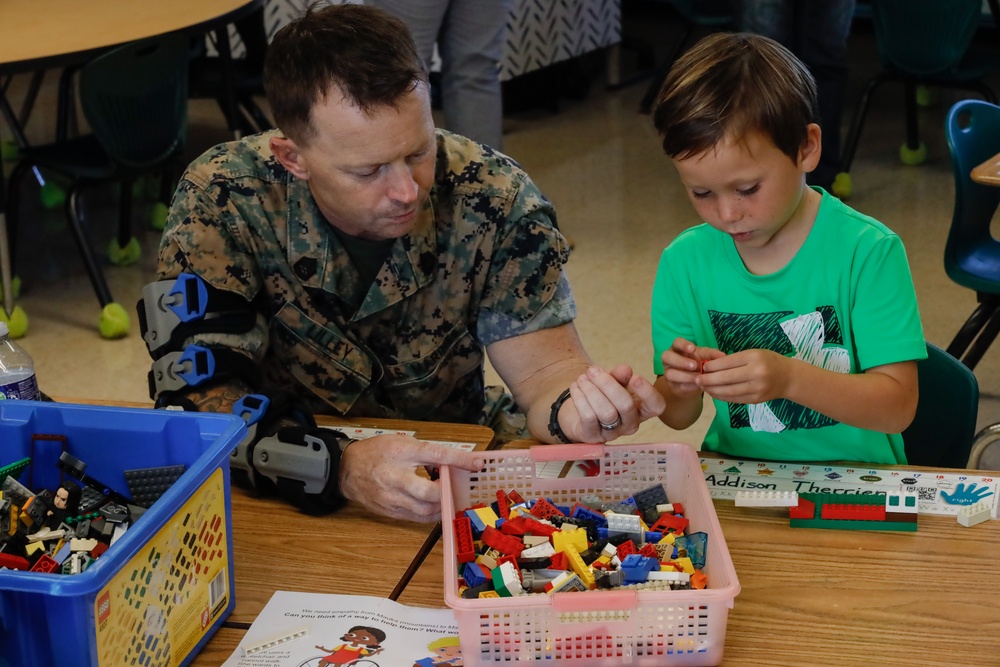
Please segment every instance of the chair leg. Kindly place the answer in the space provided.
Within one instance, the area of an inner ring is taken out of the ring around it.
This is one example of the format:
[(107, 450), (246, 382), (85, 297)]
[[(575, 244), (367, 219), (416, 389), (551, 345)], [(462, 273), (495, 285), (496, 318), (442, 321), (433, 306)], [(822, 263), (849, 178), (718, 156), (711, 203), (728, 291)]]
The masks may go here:
[(1000, 306), (1000, 295), (979, 294), (979, 304), (960, 329), (949, 345), (946, 351), (952, 356), (958, 359), (962, 359), (966, 352)]
[(904, 102), (906, 125), (906, 146), (912, 151), (919, 151), (920, 143), (918, 125), (916, 95), (916, 83), (911, 80), (904, 81)]
[(843, 147), (843, 153), (841, 161), (841, 170), (845, 173), (849, 172), (857, 149), (862, 128), (874, 90), (892, 77), (887, 73), (882, 73), (869, 81), (862, 94)]
[(21, 161), (15, 166), (10, 176), (7, 203), (6, 219), (8, 234), (8, 247), (10, 256), (11, 272), (12, 277), (16, 273), (17, 243), (19, 223), (21, 188), (21, 182), (26, 174), (30, 171), (31, 165), (25, 161)]
[(1000, 306), (998, 306), (979, 335), (961, 360), (972, 371), (1000, 332)]
[(682, 35), (674, 50), (660, 64), (640, 103), (640, 112), (644, 114), (650, 113), (662, 86), (673, 64), (682, 53), (684, 48), (694, 31), (696, 24), (685, 22)]
[(133, 193), (133, 188), (135, 181), (133, 178), (123, 178), (120, 183), (118, 232), (117, 235), (119, 247), (124, 248), (130, 243), (132, 237), (131, 228)]
[(79, 202), (79, 187), (74, 187), (67, 197), (67, 214), (72, 232), (96, 295), (102, 308), (106, 306), (113, 301), (111, 294), (101, 270), (97, 263), (91, 248), (84, 227), (84, 222)]

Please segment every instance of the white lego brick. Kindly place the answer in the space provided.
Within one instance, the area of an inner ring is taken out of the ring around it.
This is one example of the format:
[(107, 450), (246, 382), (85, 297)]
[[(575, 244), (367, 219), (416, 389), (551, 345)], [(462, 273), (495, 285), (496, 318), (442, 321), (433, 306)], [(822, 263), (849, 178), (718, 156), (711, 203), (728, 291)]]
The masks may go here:
[(252, 656), (265, 651), (282, 646), (288, 643), (302, 638), (308, 635), (308, 628), (303, 628), (293, 632), (271, 639), (250, 644), (242, 647), (242, 655), (245, 657)]
[(552, 544), (547, 541), (523, 550), (520, 555), (521, 558), (549, 557), (556, 553)]
[(735, 505), (739, 507), (793, 507), (798, 505), (798, 494), (793, 491), (753, 491), (741, 490), (737, 492), (735, 499)]
[(916, 493), (911, 491), (893, 491), (886, 494), (886, 512), (918, 514), (919, 505), (918, 498)]
[(966, 527), (970, 527), (986, 521), (991, 518), (991, 508), (988, 502), (979, 502), (975, 504), (961, 508), (957, 516), (958, 523)]
[(671, 571), (652, 571), (647, 574), (647, 581), (654, 581), (658, 580), (671, 582), (684, 583), (690, 582), (690, 573)]

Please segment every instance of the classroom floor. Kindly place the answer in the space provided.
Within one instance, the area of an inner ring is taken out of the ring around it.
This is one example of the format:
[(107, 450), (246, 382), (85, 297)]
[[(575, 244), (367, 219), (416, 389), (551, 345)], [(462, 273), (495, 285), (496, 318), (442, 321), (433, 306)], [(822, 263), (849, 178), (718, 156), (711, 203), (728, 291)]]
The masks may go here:
[[(561, 99), (557, 113), (548, 108), (518, 110), (505, 117), (505, 151), (519, 161), (556, 205), (560, 226), (576, 245), (567, 269), (579, 306), (578, 330), (593, 359), (603, 365), (626, 363), (651, 378), (652, 357), (648, 317), (651, 285), (661, 250), (679, 231), (698, 222), (668, 160), (663, 156), (649, 118), (636, 112), (648, 78), (610, 92), (596, 76), (587, 95)], [(19, 341), (34, 357), (41, 390), (53, 397), (146, 401), (149, 361), (133, 310), (142, 286), (153, 278), (158, 234), (143, 224), (138, 235), (144, 255), (138, 264), (127, 268), (107, 266), (104, 271), (115, 297), (134, 317), (129, 337), (109, 342), (97, 334), (98, 304), (66, 228), (61, 209), (47, 210), (37, 204), (37, 185), (27, 185), (17, 268), (24, 285), (18, 302), (30, 319), (28, 334)], [(922, 135), (928, 146), (928, 161), (920, 167), (903, 167), (896, 154), (904, 135), (901, 87), (889, 84), (877, 92), (852, 172), (856, 191), (849, 204), (885, 222), (902, 236), (910, 259), (927, 339), (945, 347), (975, 306), (975, 294), (950, 282), (943, 269), (943, 249), (952, 214), (953, 184), (942, 127), (945, 112), (959, 95), (943, 90), (939, 106), (921, 110)], [(223, 117), (212, 101), (192, 101), (188, 150), (192, 157), (228, 136)], [(1000, 422), (1000, 344), (989, 351), (976, 369), (982, 392), (980, 425)], [(862, 85), (879, 67), (871, 35), (854, 35), (851, 88), (845, 108), (845, 123), (849, 120)], [(700, 442), (710, 418), (710, 408), (696, 426), (678, 433), (653, 420), (623, 442)], [(27, 128), (32, 142), (51, 140), (56, 72), (48, 73), (39, 104)], [(98, 193), (89, 200), (93, 238), (101, 249), (113, 235), (114, 206), (110, 196)], [(9, 93), (17, 109), (26, 76), (15, 77)]]

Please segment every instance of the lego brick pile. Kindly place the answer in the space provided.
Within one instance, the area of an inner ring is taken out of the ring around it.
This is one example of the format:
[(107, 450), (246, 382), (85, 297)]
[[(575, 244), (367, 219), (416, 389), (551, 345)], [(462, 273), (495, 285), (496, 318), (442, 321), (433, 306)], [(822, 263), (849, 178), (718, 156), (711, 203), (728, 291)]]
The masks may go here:
[(116, 490), (86, 474), (84, 462), (63, 451), (58, 460), (58, 466), (63, 479), (57, 488), (33, 490), (18, 480), (25, 470), (30, 470), (31, 458), (25, 458), (0, 468), (0, 568), (59, 574), (76, 574), (84, 571), (125, 533), (145, 511), (184, 471), (184, 465), (125, 471), (128, 492)]
[(703, 570), (708, 540), (705, 532), (687, 533), (688, 523), (681, 504), (669, 502), (663, 485), (656, 485), (623, 500), (608, 502), (595, 495), (584, 496), (571, 506), (560, 506), (545, 498), (526, 500), (516, 491), (497, 490), (495, 503), (466, 508), (453, 518), (460, 592), (463, 598), (505, 597), (627, 587), (650, 590), (704, 589), (708, 582)]

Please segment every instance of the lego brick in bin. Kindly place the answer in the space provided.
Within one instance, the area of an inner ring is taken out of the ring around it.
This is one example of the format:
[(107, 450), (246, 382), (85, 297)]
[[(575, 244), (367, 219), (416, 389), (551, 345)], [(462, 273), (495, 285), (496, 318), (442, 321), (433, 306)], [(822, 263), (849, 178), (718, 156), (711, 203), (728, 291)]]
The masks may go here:
[(185, 471), (185, 465), (175, 465), (124, 471), (129, 492), (134, 503), (142, 507), (149, 508)]
[[(529, 666), (545, 661), (600, 667), (616, 667), (623, 664), (695, 666), (718, 665), (722, 660), (728, 614), (739, 591), (739, 583), (695, 452), (685, 444), (603, 445), (549, 445), (523, 450), (487, 451), (484, 469), (473, 472), (442, 467), (442, 515), (454, 517), (454, 510), (492, 501), (498, 488), (516, 489), (526, 497), (545, 496), (555, 504), (572, 506), (576, 501), (595, 495), (609, 501), (619, 501), (661, 483), (671, 502), (683, 504), (691, 533), (706, 532), (708, 544), (705, 566), (709, 586), (702, 590), (599, 590), (486, 599), (466, 598), (458, 594), (457, 562), (452, 521), (444, 524), (445, 601), (456, 613), (465, 666), (471, 667), (496, 664)], [(599, 459), (601, 471), (595, 476), (576, 478), (546, 478), (535, 476), (536, 463)]]
[[(22, 401), (0, 401), (0, 468), (28, 456), (33, 433), (64, 434), (68, 453), (87, 464), (86, 473), (113, 488), (126, 489), (124, 470), (181, 465), (188, 471), (110, 548), (82, 573), (69, 575), (0, 570), (0, 663), (18, 667), (47, 667), (63, 665), (171, 667), (188, 663), (226, 618), (234, 606), (228, 454), (247, 432), (243, 420), (235, 416), (128, 408), (117, 408)], [(35, 482), (44, 488), (56, 488), (60, 470), (41, 480), (36, 472)]]

